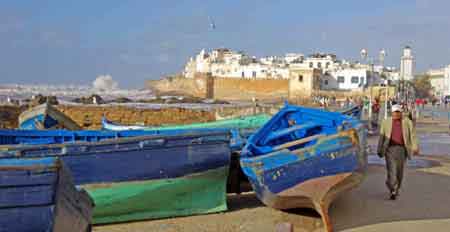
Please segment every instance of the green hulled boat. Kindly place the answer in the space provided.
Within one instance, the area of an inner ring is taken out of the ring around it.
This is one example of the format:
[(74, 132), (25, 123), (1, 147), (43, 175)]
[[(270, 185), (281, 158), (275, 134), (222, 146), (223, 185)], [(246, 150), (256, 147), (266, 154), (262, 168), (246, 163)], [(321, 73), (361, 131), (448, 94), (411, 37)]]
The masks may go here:
[(0, 152), (0, 160), (12, 158), (31, 158), (60, 157), (67, 166), (73, 177), (75, 185), (86, 190), (94, 201), (93, 224), (101, 224), (201, 214), (219, 212), (227, 209), (226, 203), (227, 183), (231, 159), (230, 140), (230, 134), (224, 130), (212, 130), (189, 133), (181, 133), (177, 135), (153, 135), (124, 138), (108, 139), (97, 142), (80, 142), (59, 144), (21, 145), (5, 147)]
[(172, 125), (156, 127), (151, 127), (135, 125), (123, 125), (119, 124), (109, 121), (105, 118), (102, 119), (102, 123), (103, 129), (116, 131), (129, 130), (162, 130), (185, 129), (210, 128), (233, 128), (237, 129), (254, 128), (259, 128), (271, 118), (271, 116), (266, 114), (259, 114), (257, 115), (247, 116), (231, 119), (219, 120), (211, 122), (199, 123), (188, 124), (180, 125)]
[(226, 199), (226, 182), (228, 174), (228, 166), (176, 178), (141, 181), (136, 181), (82, 186), (95, 201), (95, 205), (93, 219), (93, 224), (102, 224), (114, 222), (123, 222), (136, 220), (164, 218), (176, 216), (184, 216), (213, 213), (227, 210)]

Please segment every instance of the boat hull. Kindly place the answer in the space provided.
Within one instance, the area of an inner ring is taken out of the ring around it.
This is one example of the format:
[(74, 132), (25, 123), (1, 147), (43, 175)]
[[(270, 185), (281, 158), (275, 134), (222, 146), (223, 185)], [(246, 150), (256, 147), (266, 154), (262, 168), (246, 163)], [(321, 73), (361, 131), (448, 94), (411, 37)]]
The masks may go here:
[(311, 208), (320, 213), (327, 230), (332, 232), (332, 225), (328, 213), (329, 206), (335, 198), (352, 188), (357, 186), (364, 180), (367, 164), (367, 154), (358, 137), (358, 131), (353, 129), (320, 139), (315, 145), (297, 151), (283, 150), (256, 157), (247, 157), (241, 158), (241, 165), (245, 174), (249, 179), (258, 197), (264, 204), (277, 209), (306, 208)]
[(13, 231), (17, 232), (34, 231), (66, 231), (71, 232), (90, 231), (93, 202), (84, 191), (78, 191), (73, 184), (71, 178), (63, 164), (56, 159), (52, 158), (43, 158), (41, 159), (10, 159), (0, 160), (0, 231)]
[(232, 151), (237, 151), (241, 150), (245, 143), (246, 138), (253, 132), (251, 129), (246, 130), (219, 128), (199, 128), (195, 129), (182, 129), (160, 130), (135, 130), (119, 131), (97, 130), (79, 130), (75, 131), (61, 130), (22, 130), (0, 129), (0, 150), (7, 149), (12, 145), (22, 144), (23, 145), (56, 144), (67, 143), (90, 142), (98, 142), (103, 140), (134, 137), (142, 136), (161, 135), (172, 136), (177, 135), (201, 133), (217, 133), (215, 132), (228, 133), (231, 135), (229, 142), (230, 147)]
[(177, 178), (143, 181), (125, 182), (100, 185), (87, 185), (81, 186), (88, 191), (91, 197), (95, 200), (96, 206), (93, 219), (93, 224), (100, 224), (159, 218), (165, 218), (169, 217), (213, 213), (227, 210), (226, 201), (226, 181), (228, 174), (228, 166), (206, 171), (187, 176)]
[(70, 118), (49, 104), (46, 103), (41, 105), (37, 106), (26, 111), (19, 115), (19, 129), (44, 129), (57, 128), (55, 127), (61, 128), (65, 128), (71, 130), (79, 130), (82, 128)]
[(212, 128), (231, 128), (235, 129), (258, 128), (260, 127), (270, 119), (270, 116), (263, 114), (255, 115), (238, 118), (221, 120), (210, 122), (200, 123), (196, 123), (181, 125), (172, 125), (156, 127), (150, 127), (134, 125), (128, 126), (115, 123), (109, 121), (105, 118), (102, 119), (102, 123), (103, 129), (116, 131), (129, 130), (170, 130), (189, 129)]
[(88, 191), (96, 205), (94, 212), (94, 223), (108, 223), (188, 215), (215, 212), (226, 210), (226, 184), (230, 159), (229, 133), (202, 133), (189, 135), (171, 136), (150, 136), (119, 139), (111, 141), (103, 141), (96, 143), (64, 144), (44, 145), (13, 149), (3, 153), (3, 157), (17, 156), (26, 157), (60, 157), (66, 163), (74, 178), (75, 183)]

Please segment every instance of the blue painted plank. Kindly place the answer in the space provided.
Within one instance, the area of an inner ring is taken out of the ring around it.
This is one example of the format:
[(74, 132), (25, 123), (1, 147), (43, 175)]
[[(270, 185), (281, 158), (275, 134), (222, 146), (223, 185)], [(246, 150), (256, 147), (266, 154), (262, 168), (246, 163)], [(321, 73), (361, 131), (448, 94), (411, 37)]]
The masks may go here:
[(87, 231), (92, 218), (92, 209), (93, 203), (90, 198), (78, 192), (74, 185), (70, 175), (65, 168), (63, 164), (58, 159), (50, 157), (51, 158), (37, 158), (29, 159), (25, 158), (11, 159), (4, 159), (0, 160), (0, 231), (13, 231), (17, 232), (38, 231), (47, 232), (51, 231), (60, 232), (74, 232)]
[[(94, 143), (32, 146), (23, 148), (17, 148), (22, 157), (60, 157), (69, 168), (77, 185), (95, 183), (129, 181), (170, 178), (174, 178), (225, 166), (229, 164), (230, 155), (229, 134), (224, 132), (218, 133), (199, 133), (191, 135), (157, 136), (139, 137), (119, 139)], [(13, 150), (9, 152), (0, 152), (0, 158), (16, 157), (17, 151)]]
[(52, 231), (54, 219), (54, 206), (52, 205), (46, 206), (24, 207), (0, 209), (0, 232), (45, 232)]
[(54, 192), (55, 186), (51, 185), (39, 185), (37, 186), (16, 186), (4, 187), (0, 188), (0, 208), (16, 207), (33, 206), (45, 205), (49, 205), (53, 204)]

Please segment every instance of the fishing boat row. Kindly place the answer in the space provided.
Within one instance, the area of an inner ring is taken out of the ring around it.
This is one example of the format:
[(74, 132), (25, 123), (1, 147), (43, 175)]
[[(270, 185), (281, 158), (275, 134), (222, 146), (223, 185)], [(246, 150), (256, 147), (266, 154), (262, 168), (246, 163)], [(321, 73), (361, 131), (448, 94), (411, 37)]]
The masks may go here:
[(46, 158), (59, 157), (67, 166), (71, 173), (75, 184), (86, 190), (94, 200), (96, 206), (93, 215), (93, 223), (98, 224), (127, 221), (215, 212), (226, 210), (226, 184), (230, 155), (230, 151), (228, 134), (223, 132), (211, 133), (202, 133), (167, 136), (156, 135), (125, 138), (116, 140), (106, 140), (94, 143), (84, 142), (73, 144), (61, 144), (26, 146), (12, 146), (4, 149), (0, 155), (0, 159), (9, 159), (14, 157), (27, 158)]
[[(305, 207), (314, 208), (321, 214), (328, 231), (332, 230), (327, 208), (338, 195), (356, 186), (362, 181), (367, 164), (365, 129), (357, 118), (357, 108), (340, 113), (289, 105), (287, 105), (272, 117), (264, 115), (199, 124), (147, 128), (123, 126), (103, 119), (103, 131), (35, 130), (0, 130), (0, 161), (14, 160), (41, 160), (54, 159), (66, 166), (75, 186), (88, 192), (95, 205), (90, 223), (99, 224), (220, 212), (227, 209), (226, 201), (227, 183), (239, 183), (243, 179), (233, 180), (239, 170), (245, 174), (245, 180), (250, 182), (259, 199), (266, 205), (278, 209)], [(237, 160), (237, 165), (233, 164), (232, 160)]]

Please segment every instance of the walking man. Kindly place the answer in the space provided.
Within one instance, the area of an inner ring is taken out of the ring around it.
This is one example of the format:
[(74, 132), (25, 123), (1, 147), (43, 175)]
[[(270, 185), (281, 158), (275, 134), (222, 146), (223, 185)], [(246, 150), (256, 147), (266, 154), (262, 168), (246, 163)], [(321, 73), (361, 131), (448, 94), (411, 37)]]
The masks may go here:
[(402, 183), (404, 166), (405, 164), (406, 158), (410, 159), (412, 155), (418, 155), (419, 151), (415, 129), (411, 120), (407, 117), (403, 117), (402, 112), (402, 107), (399, 105), (392, 105), (392, 117), (385, 119), (382, 123), (380, 130), (380, 135), (377, 153), (379, 157), (384, 157), (386, 161), (387, 175), (386, 184), (390, 192), (390, 199), (394, 201), (397, 197)]

